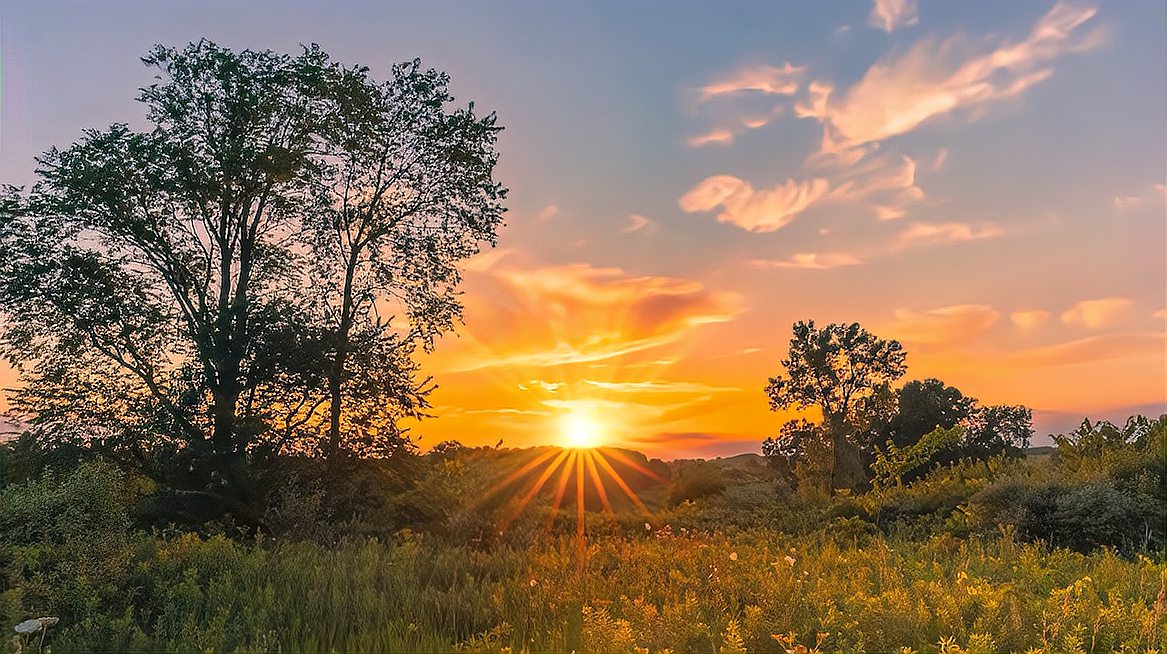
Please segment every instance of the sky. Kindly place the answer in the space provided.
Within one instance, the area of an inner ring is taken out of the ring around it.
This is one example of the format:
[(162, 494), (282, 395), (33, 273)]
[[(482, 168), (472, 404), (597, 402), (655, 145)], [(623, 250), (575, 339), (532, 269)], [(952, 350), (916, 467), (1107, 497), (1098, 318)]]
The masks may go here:
[(393, 62), (415, 58), (450, 74), (456, 99), (496, 113), (503, 127), (497, 179), (510, 188), (509, 211), (497, 245), (465, 263), (465, 323), (421, 360), (439, 386), (431, 397), (435, 416), (411, 427), (423, 448), (446, 439), (515, 447), (560, 442), (571, 417), (590, 416), (606, 441), (667, 458), (751, 453), (791, 415), (769, 412), (762, 388), (779, 371), (795, 321), (858, 322), (881, 337), (900, 340), (908, 352), (908, 379), (937, 377), (988, 404), (1024, 404), (1034, 410), (1038, 444), (1082, 421), (1167, 412), (1167, 235), (1166, 4), (1160, 0), (1111, 2), (842, 0), (831, 2), (237, 2), (0, 0), (0, 183), (30, 184), (37, 153), (75, 141), (82, 129), (122, 122), (146, 128), (135, 91), (152, 79), (138, 59), (155, 43), (178, 45), (205, 37), (227, 47), (291, 51), (314, 41), (340, 62), (365, 64), (383, 78)]

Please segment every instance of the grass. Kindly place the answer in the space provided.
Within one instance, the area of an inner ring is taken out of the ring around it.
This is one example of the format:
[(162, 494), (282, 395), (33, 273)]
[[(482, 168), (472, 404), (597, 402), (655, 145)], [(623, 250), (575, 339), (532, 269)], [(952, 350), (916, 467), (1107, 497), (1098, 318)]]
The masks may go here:
[(486, 550), (444, 544), (433, 538), (409, 534), (391, 543), (368, 540), (327, 547), (310, 543), (243, 544), (218, 537), (137, 538), (132, 548), (126, 583), (133, 596), (123, 616), (94, 614), (51, 635), (55, 652), (107, 650), (254, 652), (428, 652), (461, 651), (718, 652), (741, 646), (752, 652), (802, 651), (799, 647), (842, 652), (912, 650), (1082, 652), (1164, 650), (1167, 646), (1167, 567), (1144, 557), (1125, 559), (1105, 550), (1087, 555), (1016, 543), (1006, 537), (988, 541), (935, 537), (918, 543), (868, 536), (847, 542), (821, 533), (797, 539), (777, 531), (752, 528), (731, 533), (678, 533), (663, 527), (639, 534), (591, 536), (583, 550), (572, 536), (542, 536), (528, 547), (502, 545)]

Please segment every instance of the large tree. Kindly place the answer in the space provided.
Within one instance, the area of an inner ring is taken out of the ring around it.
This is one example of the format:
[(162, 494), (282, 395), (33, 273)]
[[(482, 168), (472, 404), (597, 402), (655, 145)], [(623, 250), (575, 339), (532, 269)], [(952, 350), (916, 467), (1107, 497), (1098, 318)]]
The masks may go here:
[(846, 465), (848, 452), (856, 454), (857, 424), (865, 420), (864, 414), (906, 371), (904, 351), (898, 341), (880, 339), (857, 324), (831, 324), (819, 329), (812, 320), (795, 323), (787, 357), (780, 362), (786, 373), (771, 378), (765, 390), (771, 410), (817, 408), (821, 414), (829, 452), (828, 492), (834, 492), (842, 468)]
[[(22, 372), (25, 385), (13, 400), (40, 433), (104, 440), (136, 453), (164, 451), (172, 469), (186, 472), (179, 491), (211, 498), (241, 519), (258, 523), (261, 499), (249, 464), (257, 452), (341, 447), (338, 430), (323, 425), (342, 423), (347, 393), (374, 400), (349, 403), (367, 425), (418, 407), (425, 390), (414, 378), (413, 343), (427, 344), (457, 316), (455, 261), (476, 252), (481, 241), (492, 241), (501, 218), (503, 189), (492, 181), (496, 127), (493, 115), (477, 117), (471, 108), (448, 111), (444, 76), (407, 63), (385, 84), (372, 83), (364, 67), (342, 68), (313, 45), (296, 56), (251, 51), (233, 52), (202, 40), (182, 50), (158, 46), (143, 61), (158, 71), (157, 81), (139, 93), (153, 130), (137, 133), (124, 124), (87, 132), (79, 142), (39, 158), (39, 181), (28, 194), (9, 190), (0, 211), (0, 301), (4, 314), (3, 351)], [(393, 297), (405, 307), (410, 323), (397, 330), (374, 314)]]
[[(328, 399), (328, 426), (322, 449), (331, 457), (350, 451), (390, 453), (401, 441), (396, 418), (399, 413), (414, 415), (424, 406), (424, 383), (400, 386), (392, 382), (413, 377), (399, 373), (412, 365), (409, 355), (417, 345), (430, 349), (437, 335), (450, 328), (462, 309), (455, 294), (460, 277), (456, 262), (477, 252), (481, 241), (493, 241), (502, 216), (505, 191), (491, 176), (498, 156), (493, 148), (498, 130), (494, 116), (476, 117), (473, 104), (449, 112), (448, 76), (437, 71), (422, 69), (418, 60), (393, 67), (391, 80), (383, 84), (371, 83), (364, 68), (350, 71), (340, 115), (328, 123), (324, 161), (328, 163), (321, 196), (303, 235), (316, 257), (314, 281), (321, 290)], [(391, 322), (392, 309), (408, 314), (403, 329)]]

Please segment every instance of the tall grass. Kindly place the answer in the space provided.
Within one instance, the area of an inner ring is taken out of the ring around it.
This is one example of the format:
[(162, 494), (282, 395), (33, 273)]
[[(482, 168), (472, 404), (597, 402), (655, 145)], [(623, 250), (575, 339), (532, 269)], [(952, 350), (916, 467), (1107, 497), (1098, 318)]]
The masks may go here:
[(395, 652), (476, 651), (705, 652), (734, 651), (783, 652), (818, 646), (820, 651), (959, 650), (1070, 652), (1167, 650), (1167, 566), (1145, 558), (1125, 559), (1105, 550), (1089, 555), (1014, 543), (1009, 537), (985, 541), (937, 537), (918, 543), (874, 537), (848, 542), (821, 534), (796, 539), (775, 531), (754, 528), (729, 534), (678, 534), (662, 529), (634, 535), (607, 535), (591, 539), (582, 550), (571, 536), (545, 536), (526, 548), (504, 545), (485, 550), (452, 546), (427, 537), (408, 535), (390, 544), (371, 540), (326, 547), (309, 543), (244, 544), (217, 537), (137, 538), (125, 589), (130, 599), (123, 614), (95, 614), (63, 627), (52, 636), (54, 651), (124, 650), (246, 652)]

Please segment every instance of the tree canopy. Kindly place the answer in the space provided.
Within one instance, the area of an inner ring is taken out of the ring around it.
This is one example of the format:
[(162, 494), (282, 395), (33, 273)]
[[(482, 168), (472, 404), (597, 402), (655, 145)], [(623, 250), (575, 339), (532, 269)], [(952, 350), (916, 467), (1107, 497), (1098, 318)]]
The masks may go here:
[(906, 354), (898, 342), (879, 339), (856, 323), (848, 325), (832, 324), (820, 329), (810, 321), (795, 323), (788, 357), (781, 362), (786, 374), (771, 378), (765, 390), (772, 410), (816, 408), (822, 416), (818, 424), (802, 418), (784, 423), (776, 437), (764, 439), (762, 450), (791, 483), (803, 483), (829, 490), (866, 486), (875, 476), (880, 483), (904, 484), (925, 473), (932, 466), (953, 463), (962, 459), (982, 459), (997, 455), (1016, 456), (1022, 453), (1033, 433), (1030, 410), (1022, 406), (984, 406), (955, 387), (936, 379), (912, 380), (897, 389), (891, 385), (906, 373)]
[(12, 400), (35, 431), (50, 439), (82, 439), (144, 461), (176, 488), (255, 523), (261, 502), (251, 465), (260, 458), (286, 452), (388, 454), (403, 446), (397, 419), (422, 412), (429, 386), (411, 357), (416, 347), (426, 348), (460, 316), (457, 262), (495, 240), (507, 191), (493, 179), (498, 131), (495, 114), (478, 115), (472, 104), (453, 109), (447, 75), (412, 62), (394, 66), (389, 81), (376, 82), (364, 66), (340, 66), (313, 44), (295, 56), (263, 51), (231, 51), (204, 40), (181, 49), (157, 46), (142, 60), (158, 77), (138, 95), (153, 129), (140, 133), (123, 124), (85, 132), (75, 144), (43, 154), (32, 189), (6, 189), (0, 209), (0, 307), (6, 320), (0, 348), (21, 373), (24, 386)]

